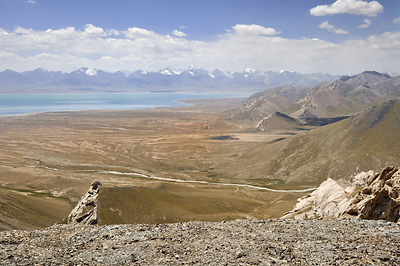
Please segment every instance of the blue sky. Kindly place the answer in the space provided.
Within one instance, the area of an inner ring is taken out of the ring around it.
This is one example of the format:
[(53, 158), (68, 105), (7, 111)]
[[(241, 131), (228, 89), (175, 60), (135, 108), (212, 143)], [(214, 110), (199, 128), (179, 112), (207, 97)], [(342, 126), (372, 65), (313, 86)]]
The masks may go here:
[(400, 73), (400, 5), (400, 0), (327, 0), (323, 1), (305, 0), (201, 0), (152, 0), (140, 1), (130, 0), (0, 0), (0, 71), (7, 69), (22, 71), (41, 67), (51, 70), (71, 71), (82, 66), (103, 69), (108, 71), (127, 70), (157, 70), (167, 67), (185, 68), (190, 65), (211, 70), (217, 68), (233, 71), (240, 71), (247, 67), (263, 70), (273, 70), (288, 69), (304, 73), (327, 72), (334, 74), (356, 73), (367, 69)]

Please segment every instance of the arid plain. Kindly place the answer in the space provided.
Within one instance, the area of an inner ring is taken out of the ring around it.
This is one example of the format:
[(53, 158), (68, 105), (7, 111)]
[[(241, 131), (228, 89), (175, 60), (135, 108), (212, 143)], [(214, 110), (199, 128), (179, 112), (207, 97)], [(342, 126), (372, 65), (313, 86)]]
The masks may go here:
[[(268, 133), (255, 131), (252, 125), (226, 120), (227, 111), (239, 106), (243, 99), (199, 101), (188, 107), (127, 111), (100, 111), (54, 112), (0, 118), (0, 230), (39, 228), (62, 222), (82, 195), (86, 192), (93, 180), (100, 180), (103, 185), (99, 198), (99, 224), (126, 223), (156, 223), (201, 220), (217, 221), (247, 217), (266, 218), (277, 218), (292, 208), (297, 198), (305, 194), (300, 192), (276, 192), (263, 189), (268, 188), (281, 190), (290, 189), (305, 189), (315, 184), (290, 185), (278, 180), (268, 179), (266, 173), (253, 171), (257, 160), (250, 152), (261, 145), (272, 144), (296, 133), (292, 131)], [(262, 188), (250, 187), (241, 185), (252, 185)]]

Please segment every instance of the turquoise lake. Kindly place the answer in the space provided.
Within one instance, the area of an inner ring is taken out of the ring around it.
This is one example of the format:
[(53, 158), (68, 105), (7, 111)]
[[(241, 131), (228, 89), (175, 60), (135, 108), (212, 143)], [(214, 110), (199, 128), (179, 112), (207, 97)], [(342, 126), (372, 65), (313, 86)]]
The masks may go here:
[(161, 107), (170, 107), (185, 106), (181, 103), (177, 100), (198, 99), (223, 98), (231, 98), (248, 97), (250, 94), (239, 93), (233, 94), (225, 93), (221, 94), (215, 93), (188, 93), (166, 92), (152, 92), (150, 93), (110, 93), (88, 94), (71, 94), (67, 93), (59, 94), (0, 94), (0, 116), (4, 116), (24, 114), (51, 111), (68, 111), (91, 110), (128, 110), (147, 109)]

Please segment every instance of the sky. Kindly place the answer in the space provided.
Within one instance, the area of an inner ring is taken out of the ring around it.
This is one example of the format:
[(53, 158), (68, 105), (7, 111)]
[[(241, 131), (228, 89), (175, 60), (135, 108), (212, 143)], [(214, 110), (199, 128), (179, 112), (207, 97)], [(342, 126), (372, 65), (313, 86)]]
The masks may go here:
[(185, 69), (192, 65), (196, 68), (203, 68), (209, 70), (242, 71), (246, 68), (268, 71), (290, 70), (304, 73), (356, 74), (366, 70), (395, 73), (400, 73), (400, 0), (380, 0), (376, 1), (358, 0), (162, 0), (0, 0), (0, 72), (8, 69), (19, 71), (33, 70), (40, 67), (48, 70), (70, 72), (84, 66), (112, 72), (121, 70), (128, 71), (142, 70), (155, 71), (166, 68), (176, 68)]

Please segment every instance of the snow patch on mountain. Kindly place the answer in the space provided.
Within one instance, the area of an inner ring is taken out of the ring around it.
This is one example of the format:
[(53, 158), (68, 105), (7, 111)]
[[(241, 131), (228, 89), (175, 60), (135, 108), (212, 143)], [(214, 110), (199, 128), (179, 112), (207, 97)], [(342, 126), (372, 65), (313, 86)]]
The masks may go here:
[(93, 76), (97, 75), (97, 70), (96, 69), (92, 69), (88, 68), (85, 72), (85, 74), (89, 76)]
[(286, 72), (287, 73), (297, 73), (295, 71), (289, 70), (288, 69), (284, 70), (283, 69), (279, 71), (280, 74), (281, 72), (281, 74)]
[(162, 74), (165, 75), (173, 75), (169, 69), (165, 69), (159, 72)]
[(250, 68), (246, 68), (244, 72), (250, 74), (256, 73), (256, 70)]

